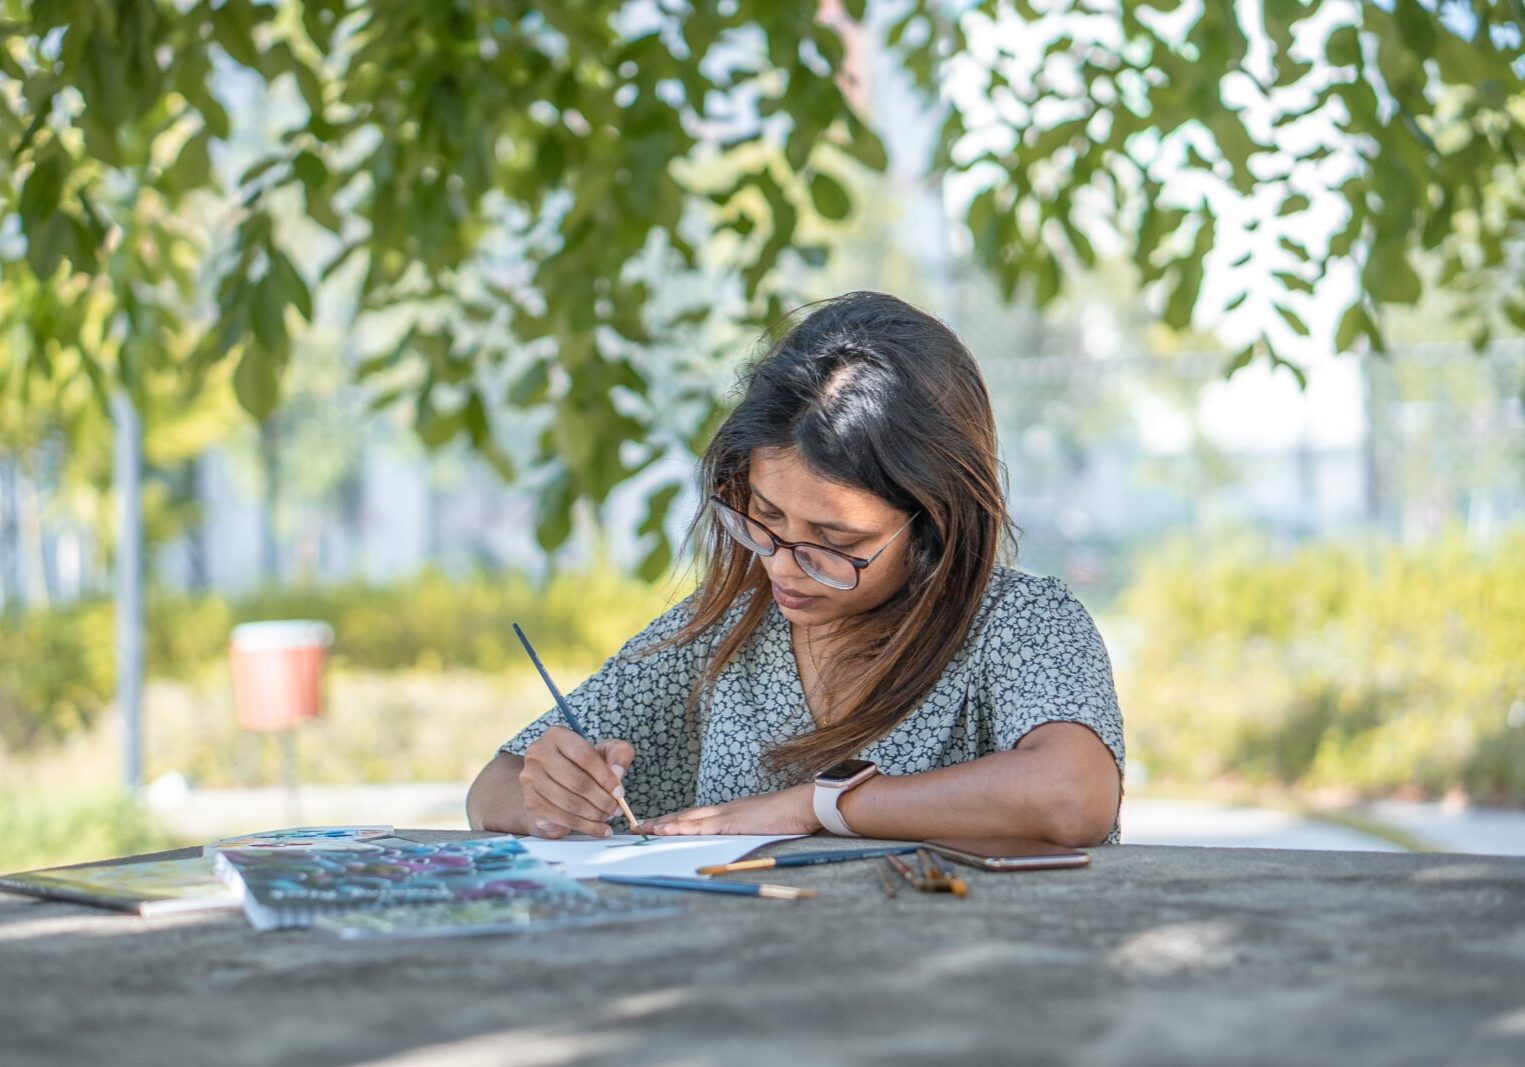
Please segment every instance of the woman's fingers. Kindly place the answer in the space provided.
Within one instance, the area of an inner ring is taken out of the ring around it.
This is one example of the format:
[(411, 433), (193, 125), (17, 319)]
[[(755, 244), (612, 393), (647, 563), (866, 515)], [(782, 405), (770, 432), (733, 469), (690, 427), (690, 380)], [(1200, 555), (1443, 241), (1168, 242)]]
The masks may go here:
[[(607, 740), (598, 743), (594, 748), (605, 761), (616, 778), (623, 782), (624, 776), (635, 759), (635, 748), (626, 740)], [(623, 784), (611, 791), (613, 796), (624, 798)]]
[(618, 807), (611, 797), (606, 800), (607, 806), (601, 805), (575, 790), (567, 787), (551, 777), (537, 784), (537, 790), (541, 798), (556, 809), (576, 817), (601, 823), (612, 815)]
[(618, 810), (616, 795), (623, 795), (621, 776), (635, 756), (633, 746), (624, 741), (604, 741), (596, 747), (576, 733), (563, 727), (553, 727), (526, 750), (520, 780), (527, 812), (532, 816), (532, 830), (537, 836), (562, 837), (570, 831), (605, 837), (611, 832), (605, 821)]
[[(566, 762), (581, 771), (601, 789), (612, 796), (613, 790), (619, 787), (619, 779), (603, 756), (586, 740), (572, 731), (564, 728), (554, 727), (546, 733), (544, 740), (549, 741)], [(565, 780), (559, 774), (557, 780)]]
[(675, 813), (653, 820), (650, 824), (651, 832), (660, 835), (688, 835), (725, 833), (722, 828), (726, 821), (726, 815), (722, 806), (706, 806)]

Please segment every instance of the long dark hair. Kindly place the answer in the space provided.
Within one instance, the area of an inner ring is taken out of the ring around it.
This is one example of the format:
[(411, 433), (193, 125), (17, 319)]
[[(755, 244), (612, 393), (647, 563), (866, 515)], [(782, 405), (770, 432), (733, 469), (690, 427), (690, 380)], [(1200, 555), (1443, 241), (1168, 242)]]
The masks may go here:
[[(844, 621), (839, 654), (820, 671), (834, 713), (831, 723), (778, 745), (765, 758), (769, 768), (811, 775), (856, 753), (894, 728), (929, 693), (968, 633), (1003, 548), (1015, 547), (1015, 533), (1005, 505), (993, 414), (983, 378), (966, 347), (945, 323), (895, 297), (875, 292), (855, 292), (815, 304), (742, 373), (743, 396), (712, 439), (701, 464), (702, 489), (743, 512), (748, 509), (750, 456), (757, 449), (793, 449), (808, 468), (828, 480), (867, 491), (916, 518), (907, 534), (908, 581), (888, 602)], [(694, 697), (695, 701), (757, 629), (771, 602), (768, 578), (758, 558), (727, 536), (707, 507), (697, 517), (690, 535), (701, 540), (703, 574), (691, 619), (672, 641), (692, 642), (721, 622), (734, 605), (745, 600), (745, 609), (719, 642)]]

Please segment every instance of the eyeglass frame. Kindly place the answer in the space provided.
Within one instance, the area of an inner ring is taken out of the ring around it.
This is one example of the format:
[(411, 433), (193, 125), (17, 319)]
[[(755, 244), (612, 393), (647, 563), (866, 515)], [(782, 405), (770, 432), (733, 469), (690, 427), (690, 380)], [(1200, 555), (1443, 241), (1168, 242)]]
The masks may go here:
[[(838, 549), (808, 541), (790, 542), (781, 538), (763, 523), (726, 503), (717, 496), (713, 495), (708, 499), (710, 504), (739, 517), (746, 523), (756, 526), (769, 536), (774, 548), (765, 552), (744, 544), (740, 546), (763, 558), (773, 557), (781, 549), (788, 549), (793, 556), (796, 564), (807, 577), (821, 585), (842, 592), (854, 591), (861, 582), (861, 572), (881, 555), (920, 515), (919, 511), (915, 513), (880, 546), (871, 556), (863, 557), (850, 555)], [(830, 584), (811, 573), (800, 560), (795, 550), (801, 547), (814, 549), (839, 558), (849, 563), (854, 569), (854, 581), (852, 586), (844, 588)], [(722, 522), (722, 528), (731, 539), (740, 543), (739, 539)]]

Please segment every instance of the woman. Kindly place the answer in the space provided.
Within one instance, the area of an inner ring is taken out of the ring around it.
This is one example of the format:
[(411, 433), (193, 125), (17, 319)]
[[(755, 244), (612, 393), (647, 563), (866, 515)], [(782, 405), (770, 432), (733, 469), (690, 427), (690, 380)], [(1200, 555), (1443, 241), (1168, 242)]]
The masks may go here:
[(1013, 545), (989, 396), (970, 353), (943, 323), (893, 297), (855, 292), (817, 306), (747, 371), (744, 395), (706, 450), (701, 479), (710, 500), (695, 525), (705, 535), (707, 563), (699, 590), (634, 638), (569, 697), (594, 745), (565, 727), (554, 709), (510, 740), (474, 782), (466, 802), (472, 828), (559, 837), (574, 832), (605, 836), (621, 796), (654, 834), (779, 834), (816, 832), (898, 839), (1015, 835), (1075, 846), (1116, 840), (1124, 753), (1122, 727), (1107, 654), (1088, 614), (1060, 582), (998, 566), (1000, 551)]

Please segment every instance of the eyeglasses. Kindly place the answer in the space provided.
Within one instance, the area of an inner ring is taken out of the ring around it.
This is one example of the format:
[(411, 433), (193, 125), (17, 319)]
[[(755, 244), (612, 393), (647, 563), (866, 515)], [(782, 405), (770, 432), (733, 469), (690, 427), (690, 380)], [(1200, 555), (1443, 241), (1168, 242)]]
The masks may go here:
[(881, 555), (911, 524), (920, 513), (913, 514), (880, 548), (867, 558), (852, 556), (828, 547), (808, 542), (790, 542), (783, 540), (763, 525), (711, 496), (710, 501), (723, 528), (736, 542), (762, 557), (771, 557), (780, 549), (789, 549), (801, 570), (815, 581), (837, 590), (853, 590), (859, 583), (860, 572)]

